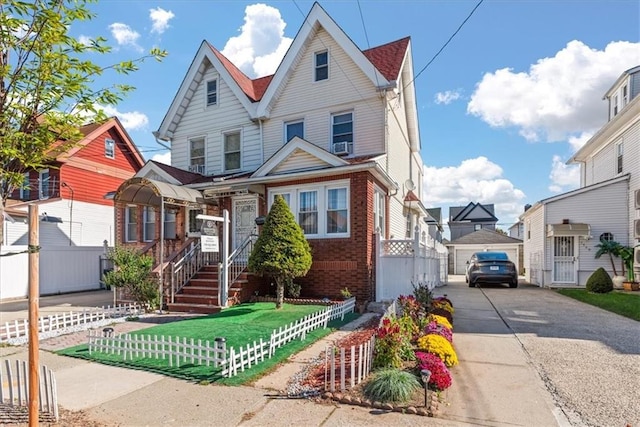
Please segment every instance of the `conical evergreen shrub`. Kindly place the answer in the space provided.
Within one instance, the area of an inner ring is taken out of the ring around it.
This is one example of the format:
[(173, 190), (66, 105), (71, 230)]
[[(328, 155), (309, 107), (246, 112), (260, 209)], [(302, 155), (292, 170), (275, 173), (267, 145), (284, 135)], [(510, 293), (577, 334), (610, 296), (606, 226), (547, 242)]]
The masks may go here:
[(589, 277), (587, 281), (586, 286), (587, 291), (595, 293), (607, 293), (613, 291), (613, 283), (611, 278), (604, 268), (600, 267)]

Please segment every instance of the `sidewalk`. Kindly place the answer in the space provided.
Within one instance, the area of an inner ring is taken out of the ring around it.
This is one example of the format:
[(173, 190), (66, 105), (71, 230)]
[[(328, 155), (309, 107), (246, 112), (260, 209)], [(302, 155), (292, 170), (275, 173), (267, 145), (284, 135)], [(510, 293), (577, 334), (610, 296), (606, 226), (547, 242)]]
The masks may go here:
[[(211, 385), (205, 386), (146, 372), (115, 367), (59, 356), (49, 352), (86, 341), (86, 333), (77, 333), (41, 341), (41, 362), (54, 370), (58, 384), (59, 404), (66, 409), (85, 412), (88, 417), (109, 426), (227, 426), (231, 425), (254, 426), (346, 426), (392, 425), (397, 426), (465, 426), (469, 425), (496, 426), (519, 425), (551, 426), (566, 425), (560, 415), (556, 418), (556, 410), (547, 391), (516, 340), (487, 301), (476, 297), (477, 293), (468, 293), (465, 283), (451, 282), (448, 286), (436, 289), (436, 295), (447, 294), (456, 308), (454, 342), (460, 362), (452, 371), (454, 378), (453, 386), (443, 394), (444, 400), (442, 415), (438, 418), (421, 417), (329, 402), (321, 403), (300, 399), (273, 399), (268, 396), (284, 390), (289, 379), (303, 368), (306, 361), (318, 356), (324, 349), (326, 344), (348, 334), (345, 330), (338, 331), (290, 358), (289, 362), (257, 381), (253, 386), (233, 387)], [(26, 360), (28, 356), (26, 347), (0, 348), (0, 358), (18, 358)], [(127, 322), (114, 325), (116, 334), (151, 326), (150, 322)]]

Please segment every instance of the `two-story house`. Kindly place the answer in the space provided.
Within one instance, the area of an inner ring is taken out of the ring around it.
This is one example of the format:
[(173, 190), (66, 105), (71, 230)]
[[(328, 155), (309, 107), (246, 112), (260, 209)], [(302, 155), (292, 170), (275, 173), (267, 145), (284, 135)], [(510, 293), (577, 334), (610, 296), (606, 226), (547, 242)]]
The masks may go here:
[[(624, 245), (635, 246), (640, 238), (640, 202), (639, 198), (640, 182), (640, 96), (640, 65), (624, 72), (605, 95), (604, 99), (608, 102), (609, 121), (580, 149), (567, 162), (580, 165), (580, 189), (538, 201), (520, 217), (524, 225), (524, 242), (526, 277), (530, 282), (542, 286), (584, 286), (589, 276), (599, 267), (603, 267), (612, 274), (610, 263), (606, 258), (595, 259), (596, 247), (600, 240), (614, 240)], [(640, 263), (636, 260), (636, 270)]]
[[(373, 300), (375, 296), (375, 236), (403, 238), (413, 236), (416, 228), (426, 231), (426, 210), (421, 201), (423, 176), (410, 39), (405, 38), (362, 51), (316, 2), (306, 18), (275, 74), (254, 79), (248, 77), (207, 41), (202, 42), (155, 136), (170, 145), (172, 168), (191, 174), (180, 179), (169, 175), (157, 164), (146, 167), (128, 184), (123, 184), (115, 198), (118, 205), (118, 239), (121, 244), (145, 245), (142, 222), (149, 225), (148, 243), (166, 245), (167, 236), (162, 228), (171, 230), (174, 249), (163, 248), (163, 254), (174, 253), (200, 234), (199, 213), (220, 216), (224, 208), (230, 212), (230, 247), (241, 248), (249, 236), (257, 231), (255, 220), (267, 214), (276, 194), (284, 197), (313, 248), (313, 265), (306, 277), (297, 279), (303, 286), (303, 295), (336, 298), (341, 288), (348, 287), (360, 301)], [(136, 193), (155, 193), (155, 199), (136, 197)], [(181, 197), (167, 194), (187, 190)], [(157, 226), (162, 216), (166, 227)]]
[(450, 240), (453, 241), (465, 235), (482, 229), (491, 230), (495, 230), (498, 220), (495, 215), (494, 204), (470, 203), (465, 206), (451, 206), (449, 209), (449, 216), (448, 225), (450, 232)]
[(102, 246), (105, 240), (111, 246), (114, 242), (115, 228), (113, 208), (113, 200), (105, 198), (106, 194), (117, 189), (121, 183), (130, 178), (144, 165), (144, 159), (118, 119), (113, 117), (105, 122), (89, 124), (81, 128), (82, 140), (51, 161), (49, 167), (24, 173), (24, 186), (11, 194), (7, 203), (11, 217), (4, 222), (5, 245), (26, 245), (28, 241), (28, 225), (26, 219), (28, 205), (34, 203), (39, 205), (40, 222), (39, 235), (40, 246)]

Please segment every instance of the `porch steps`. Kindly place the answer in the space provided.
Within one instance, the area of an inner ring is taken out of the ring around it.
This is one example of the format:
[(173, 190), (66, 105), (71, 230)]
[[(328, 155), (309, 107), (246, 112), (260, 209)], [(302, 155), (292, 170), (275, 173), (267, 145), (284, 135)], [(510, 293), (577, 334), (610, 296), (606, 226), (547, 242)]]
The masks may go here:
[[(179, 294), (175, 295), (174, 302), (168, 304), (169, 311), (208, 314), (219, 312), (223, 308), (219, 305), (218, 296), (218, 272), (217, 266), (205, 266), (184, 286)], [(230, 286), (228, 297), (233, 304), (233, 298), (242, 291), (243, 284), (248, 283), (247, 273), (242, 273)]]

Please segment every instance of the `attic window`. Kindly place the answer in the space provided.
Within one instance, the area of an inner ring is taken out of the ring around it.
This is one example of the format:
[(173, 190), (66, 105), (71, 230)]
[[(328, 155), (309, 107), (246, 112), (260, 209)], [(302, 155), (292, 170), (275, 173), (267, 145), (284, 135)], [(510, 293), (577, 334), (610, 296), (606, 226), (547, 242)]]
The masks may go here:
[(328, 80), (328, 53), (325, 49), (325, 51), (315, 53), (315, 81)]
[(614, 239), (614, 238), (613, 234), (609, 232), (604, 232), (606, 233), (602, 233), (599, 237), (599, 241), (613, 241)]
[(115, 141), (111, 139), (105, 139), (105, 157), (113, 159), (114, 157), (115, 159)]
[(216, 105), (217, 103), (217, 80), (212, 80), (207, 82), (206, 91), (206, 105), (209, 106)]

